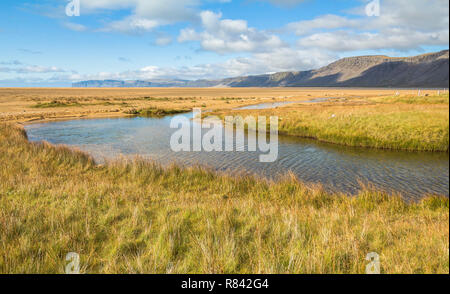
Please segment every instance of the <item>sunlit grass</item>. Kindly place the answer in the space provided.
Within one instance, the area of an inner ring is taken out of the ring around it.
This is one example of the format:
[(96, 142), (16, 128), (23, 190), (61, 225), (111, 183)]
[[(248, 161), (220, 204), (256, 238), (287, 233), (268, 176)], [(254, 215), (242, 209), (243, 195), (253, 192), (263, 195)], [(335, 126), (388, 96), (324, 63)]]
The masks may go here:
[(416, 151), (434, 151), (449, 152), (449, 108), (448, 95), (438, 96), (416, 97), (412, 96), (396, 97), (381, 97), (361, 99), (350, 99), (343, 102), (339, 100), (335, 102), (293, 105), (276, 109), (262, 110), (229, 111), (218, 113), (222, 116), (232, 114), (263, 116), (277, 115), (280, 119), (279, 126), (280, 134), (303, 137), (313, 138), (321, 141), (350, 146)]
[(49, 108), (66, 107), (70, 107), (81, 106), (81, 104), (79, 103), (71, 103), (63, 101), (53, 100), (53, 101), (45, 103), (40, 103), (40, 102), (36, 104), (31, 106), (31, 108)]
[(138, 159), (131, 161), (121, 160), (98, 167), (90, 157), (83, 153), (62, 147), (29, 143), (23, 130), (11, 125), (0, 125), (0, 273), (64, 273), (65, 257), (68, 252), (78, 252), (81, 257), (81, 269), (83, 273), (364, 273), (366, 264), (365, 257), (370, 252), (377, 252), (381, 259), (382, 273), (449, 273), (449, 198), (430, 196), (417, 203), (407, 203), (399, 197), (365, 189), (355, 197), (328, 194), (319, 188), (310, 189), (289, 175), (279, 182), (273, 183), (249, 177), (223, 176), (197, 168), (184, 169), (174, 166), (163, 168), (158, 165)]
[(185, 113), (191, 111), (190, 109), (165, 109), (153, 107), (148, 108), (138, 109), (133, 109), (125, 111), (125, 113), (138, 116), (147, 117), (155, 117), (160, 118), (165, 116), (178, 114), (183, 113)]

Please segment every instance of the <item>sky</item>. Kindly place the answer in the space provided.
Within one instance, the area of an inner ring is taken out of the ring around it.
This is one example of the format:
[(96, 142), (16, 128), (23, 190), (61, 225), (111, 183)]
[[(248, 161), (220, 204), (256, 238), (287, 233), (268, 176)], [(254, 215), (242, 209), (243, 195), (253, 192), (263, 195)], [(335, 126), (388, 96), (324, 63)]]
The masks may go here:
[(449, 4), (447, 0), (93, 0), (1, 0), (0, 5), (0, 87), (11, 87), (70, 86), (72, 82), (84, 80), (109, 79), (127, 80), (210, 79), (288, 71), (300, 71), (318, 68), (344, 57), (366, 55), (408, 56), (449, 49)]

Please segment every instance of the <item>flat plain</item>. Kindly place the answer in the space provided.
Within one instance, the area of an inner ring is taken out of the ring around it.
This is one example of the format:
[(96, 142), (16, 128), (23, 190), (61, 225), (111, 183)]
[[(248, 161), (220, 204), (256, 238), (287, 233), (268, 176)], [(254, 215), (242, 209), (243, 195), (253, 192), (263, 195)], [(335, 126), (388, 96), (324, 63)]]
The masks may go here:
[[(195, 107), (205, 108), (213, 110), (235, 108), (241, 106), (262, 103), (269, 101), (305, 101), (320, 97), (353, 98), (387, 96), (391, 96), (398, 92), (402, 95), (412, 95), (417, 94), (418, 90), (372, 89), (312, 88), (0, 88), (0, 121), (12, 121), (21, 122), (70, 118), (93, 117), (108, 117), (127, 116), (126, 112), (132, 109), (140, 109), (152, 107), (167, 109), (191, 109)], [(435, 94), (436, 90), (422, 91), (422, 95)]]

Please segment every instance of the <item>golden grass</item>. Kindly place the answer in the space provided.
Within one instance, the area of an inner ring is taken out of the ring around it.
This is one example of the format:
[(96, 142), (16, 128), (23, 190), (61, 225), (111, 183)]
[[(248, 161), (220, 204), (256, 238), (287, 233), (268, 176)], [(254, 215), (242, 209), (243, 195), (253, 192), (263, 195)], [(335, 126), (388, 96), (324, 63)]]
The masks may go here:
[(381, 256), (381, 273), (449, 273), (449, 199), (432, 195), (417, 203), (406, 203), (399, 197), (368, 190), (362, 191), (355, 197), (328, 194), (319, 188), (310, 189), (289, 175), (279, 183), (270, 183), (250, 177), (236, 178), (218, 175), (198, 168), (182, 169), (175, 166), (164, 169), (157, 165), (137, 159), (129, 162), (121, 161), (98, 166), (86, 154), (63, 147), (28, 143), (24, 130), (3, 123), (0, 127), (0, 273), (63, 273), (67, 263), (64, 259), (68, 252), (78, 252), (81, 257), (81, 269), (83, 273), (364, 273), (367, 253), (376, 252)]
[(275, 109), (261, 110), (223, 111), (215, 113), (221, 116), (238, 114), (243, 116), (250, 115), (276, 116), (280, 117), (279, 130), (280, 134), (318, 139), (321, 141), (351, 146), (414, 151), (436, 151), (449, 152), (449, 96), (447, 95), (420, 97), (413, 96), (377, 97), (329, 100), (329, 102), (310, 104), (295, 104)]
[(124, 112), (131, 115), (134, 115), (144, 117), (152, 117), (161, 118), (166, 116), (189, 112), (192, 110), (188, 109), (162, 109), (154, 107), (149, 107), (151, 108), (137, 109), (131, 109)]

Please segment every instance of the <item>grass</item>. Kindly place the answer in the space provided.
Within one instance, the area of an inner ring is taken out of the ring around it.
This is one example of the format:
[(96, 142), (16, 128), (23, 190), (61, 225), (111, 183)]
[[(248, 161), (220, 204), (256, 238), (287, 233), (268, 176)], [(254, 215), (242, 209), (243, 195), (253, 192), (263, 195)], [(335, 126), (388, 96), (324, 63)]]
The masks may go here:
[(68, 107), (72, 107), (81, 106), (81, 104), (79, 103), (72, 103), (54, 100), (53, 101), (46, 103), (40, 103), (40, 102), (30, 107), (33, 108), (41, 109), (44, 108), (49, 108)]
[(367, 262), (365, 258), (370, 251), (380, 254), (382, 273), (449, 273), (449, 199), (431, 195), (418, 203), (407, 203), (397, 196), (366, 189), (354, 197), (328, 194), (319, 187), (308, 188), (290, 175), (275, 183), (248, 177), (235, 177), (220, 175), (198, 168), (182, 169), (176, 166), (166, 168), (138, 159), (131, 161), (120, 160), (99, 166), (87, 155), (78, 151), (45, 143), (36, 144), (28, 142), (24, 130), (11, 124), (0, 124), (0, 273), (63, 273), (66, 264), (65, 257), (68, 252), (78, 252), (81, 257), (81, 272), (86, 273), (364, 273)]
[(449, 95), (447, 94), (435, 95), (431, 95), (431, 96), (427, 94), (419, 97), (411, 95), (393, 96), (378, 98), (380, 97), (374, 98), (370, 98), (369, 101), (373, 101), (379, 103), (387, 104), (391, 104), (400, 103), (425, 105), (428, 104), (449, 104)]
[(125, 113), (144, 117), (155, 117), (160, 118), (165, 116), (177, 114), (184, 113), (191, 111), (192, 110), (186, 109), (164, 109), (153, 107), (149, 107), (151, 108), (146, 108), (138, 110), (137, 109), (133, 109), (125, 111)]
[(376, 97), (372, 98), (340, 100), (333, 102), (310, 104), (300, 104), (268, 110), (223, 111), (218, 113), (220, 116), (238, 114), (244, 116), (248, 115), (279, 116), (279, 133), (286, 135), (313, 138), (321, 141), (350, 146), (415, 151), (430, 151), (449, 152), (449, 99), (448, 94), (440, 96), (416, 97), (411, 96), (395, 97)]

